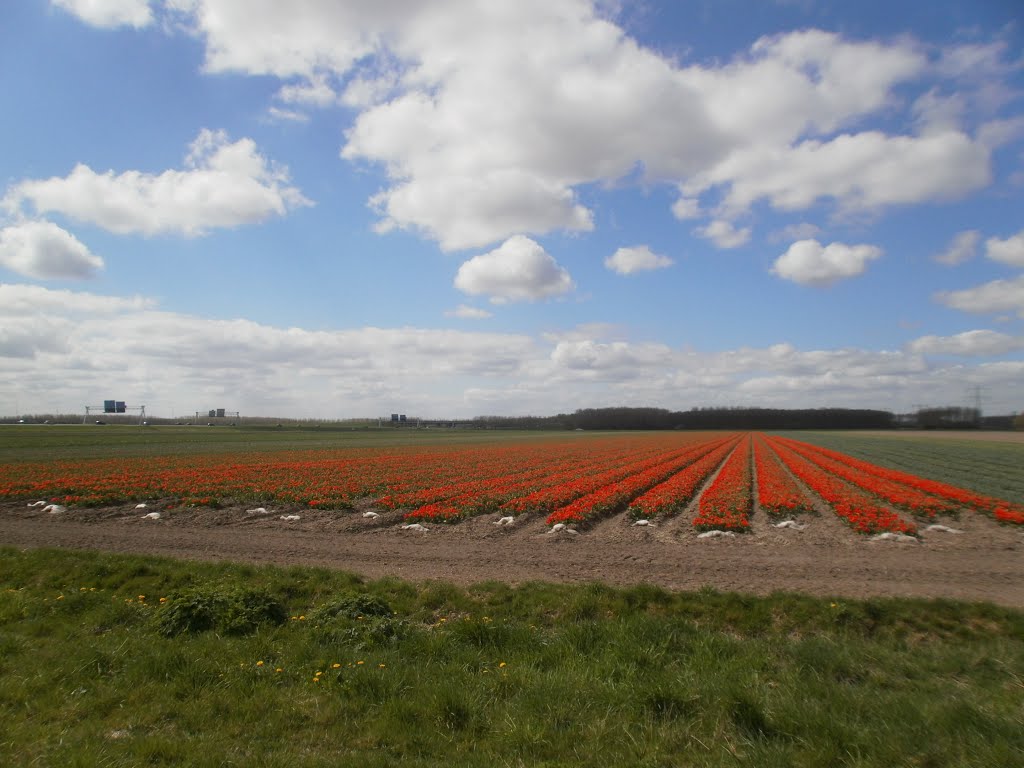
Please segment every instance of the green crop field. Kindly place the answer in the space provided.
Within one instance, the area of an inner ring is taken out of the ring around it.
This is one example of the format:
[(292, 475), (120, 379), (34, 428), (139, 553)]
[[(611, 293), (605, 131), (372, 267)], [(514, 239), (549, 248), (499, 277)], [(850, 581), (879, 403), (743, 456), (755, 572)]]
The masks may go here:
[(1016, 503), (1024, 503), (1024, 441), (999, 441), (978, 439), (974, 437), (937, 437), (917, 433), (910, 435), (899, 433), (865, 435), (854, 432), (801, 432), (778, 433), (780, 434), (842, 452), (863, 460), (965, 488)]

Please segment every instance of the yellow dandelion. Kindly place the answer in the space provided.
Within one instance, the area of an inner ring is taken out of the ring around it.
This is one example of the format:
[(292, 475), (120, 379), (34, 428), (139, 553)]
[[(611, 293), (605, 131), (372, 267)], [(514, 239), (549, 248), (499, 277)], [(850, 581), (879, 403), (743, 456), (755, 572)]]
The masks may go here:
[(341, 664), (339, 663), (335, 663), (331, 665), (333, 669), (337, 669), (341, 667)]
[(305, 615), (301, 615), (297, 618), (301, 621), (305, 620), (306, 619)]
[(318, 683), (320, 682), (320, 678), (319, 677), (315, 677), (311, 679), (314, 683)]
[(506, 663), (505, 662), (501, 662), (499, 665), (499, 668), (503, 668), (506, 667)]
[(56, 597), (56, 600), (63, 600), (64, 598), (64, 596), (62, 595), (60, 595)]
[(275, 673), (282, 673), (283, 671), (283, 669), (279, 667), (278, 667), (276, 668), (275, 669)]
[(382, 669), (386, 668), (386, 665), (383, 663), (382, 663), (378, 665), (380, 669)]
[(160, 603), (164, 603), (167, 602), (167, 598), (165, 597), (160, 597), (159, 600)]
[(81, 587), (79, 591), (82, 592), (88, 591), (87, 590), (87, 588), (83, 587)]
[(357, 665), (363, 665), (364, 663), (364, 661), (360, 660), (358, 662), (357, 660)]
[(140, 601), (144, 601), (145, 599), (145, 595), (138, 595), (138, 600)]
[(315, 673), (317, 677), (319, 677), (323, 675), (323, 673), (322, 671), (318, 671)]
[(264, 661), (260, 660), (256, 662), (256, 666), (259, 667), (265, 666), (264, 665)]

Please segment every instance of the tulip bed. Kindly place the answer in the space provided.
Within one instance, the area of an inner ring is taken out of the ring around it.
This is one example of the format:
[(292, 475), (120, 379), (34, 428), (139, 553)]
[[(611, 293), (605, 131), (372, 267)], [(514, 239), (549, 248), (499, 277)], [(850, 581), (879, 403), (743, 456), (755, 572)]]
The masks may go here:
[(548, 524), (585, 525), (627, 510), (631, 517), (650, 519), (682, 514), (697, 500), (690, 523), (695, 529), (750, 530), (750, 515), (759, 510), (777, 518), (829, 507), (859, 533), (916, 533), (915, 517), (923, 519), (975, 509), (1007, 524), (1024, 524), (1024, 505), (891, 469), (791, 438), (740, 433), (663, 432), (563, 436), (486, 442), (409, 444), (360, 448), (0, 463), (0, 500), (42, 499), (73, 507), (108, 506), (159, 499), (166, 508), (176, 506), (212, 507), (236, 504), (284, 504), (343, 511), (360, 502), (401, 513), (403, 520), (451, 522), (485, 513), (543, 515)]

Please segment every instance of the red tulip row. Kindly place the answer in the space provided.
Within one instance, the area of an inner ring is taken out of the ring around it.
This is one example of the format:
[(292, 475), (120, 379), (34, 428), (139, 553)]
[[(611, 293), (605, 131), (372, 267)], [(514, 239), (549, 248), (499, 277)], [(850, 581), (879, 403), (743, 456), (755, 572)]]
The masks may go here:
[(863, 533), (897, 532), (911, 534), (916, 533), (916, 526), (902, 518), (894, 512), (881, 506), (872, 496), (826, 471), (789, 448), (784, 441), (776, 437), (768, 437), (768, 442), (772, 449), (790, 471), (833, 507), (834, 511), (843, 518), (857, 531)]
[(704, 435), (689, 435), (682, 439), (658, 440), (652, 445), (648, 442), (635, 443), (613, 439), (609, 450), (597, 451), (594, 456), (584, 460), (577, 456), (553, 465), (543, 465), (542, 473), (528, 472), (493, 478), (484, 483), (472, 482), (449, 488), (448, 494), (438, 494), (445, 489), (434, 489), (428, 493), (437, 494), (436, 500), (418, 506), (406, 515), (406, 519), (443, 521), (447, 522), (497, 509), (508, 514), (527, 512), (548, 513), (602, 487), (621, 482), (632, 475), (676, 458), (700, 450), (707, 441)]
[(622, 463), (626, 455), (635, 460), (654, 459), (664, 454), (664, 445), (625, 452), (622, 444), (616, 442), (585, 455), (578, 452), (555, 454), (549, 457), (527, 455), (518, 461), (507, 461), (482, 476), (479, 472), (463, 474), (474, 479), (433, 485), (424, 488), (386, 495), (377, 500), (377, 505), (392, 509), (404, 508), (416, 510), (413, 516), (428, 517), (438, 516), (431, 514), (415, 514), (428, 507), (440, 509), (466, 506), (462, 501), (479, 499), (481, 503), (468, 506), (491, 506), (558, 483), (567, 474), (601, 472)]
[(601, 487), (552, 512), (546, 520), (547, 524), (587, 522), (599, 516), (616, 511), (638, 496), (688, 467), (703, 456), (712, 451), (717, 443), (709, 443), (687, 452), (668, 461), (637, 472), (632, 472), (622, 480)]
[(767, 445), (762, 436), (758, 435), (754, 441), (754, 457), (758, 503), (761, 510), (774, 517), (789, 516), (812, 511), (812, 503), (805, 492), (800, 488)]
[(686, 507), (707, 479), (722, 463), (725, 458), (735, 447), (739, 438), (731, 438), (717, 444), (713, 449), (682, 471), (633, 500), (629, 506), (629, 512), (635, 518), (653, 518), (672, 514)]
[(849, 463), (849, 457), (835, 458), (817, 450), (814, 446), (790, 439), (777, 438), (778, 441), (826, 471), (839, 477), (846, 481), (895, 506), (908, 510), (915, 514), (931, 517), (952, 511), (956, 505), (948, 501), (927, 494), (915, 488), (892, 481)]
[(749, 530), (749, 516), (752, 510), (751, 437), (748, 435), (741, 440), (711, 484), (700, 497), (698, 514), (691, 522), (697, 530), (728, 530), (742, 532)]
[(569, 472), (552, 484), (526, 495), (514, 498), (502, 505), (501, 509), (511, 514), (523, 512), (531, 512), (550, 513), (596, 491), (624, 480), (634, 474), (641, 473), (675, 458), (686, 459), (695, 452), (703, 451), (708, 443), (706, 439), (696, 446), (691, 445), (684, 450), (638, 462), (623, 463), (616, 467), (594, 475), (583, 476), (577, 471)]
[(804, 443), (788, 442), (819, 455), (842, 463), (855, 470), (918, 492), (922, 492), (940, 500), (945, 510), (961, 507), (970, 507), (989, 513), (1002, 522), (1024, 524), (1024, 506), (1011, 504), (1002, 500), (980, 494), (945, 483), (924, 478), (896, 470), (881, 467), (832, 450)]

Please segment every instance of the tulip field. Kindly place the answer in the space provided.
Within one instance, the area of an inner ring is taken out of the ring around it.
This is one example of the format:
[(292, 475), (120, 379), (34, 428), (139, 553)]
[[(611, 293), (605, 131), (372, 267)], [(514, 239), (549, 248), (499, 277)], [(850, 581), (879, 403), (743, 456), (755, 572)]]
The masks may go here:
[(633, 522), (684, 518), (694, 531), (748, 532), (754, 514), (780, 520), (811, 512), (833, 514), (856, 533), (917, 535), (919, 525), (946, 515), (979, 514), (1010, 526), (1024, 525), (1024, 504), (878, 465), (800, 440), (765, 433), (669, 433), (576, 435), (484, 443), (427, 443), (358, 448), (218, 453), (184, 453), (144, 457), (79, 458), (44, 461), (17, 461), (0, 464), (0, 501), (44, 501), (67, 508), (93, 508), (138, 503), (159, 503), (164, 510), (262, 504), (353, 514), (356, 507), (397, 514), (403, 523), (453, 523), (488, 514), (516, 519), (523, 515), (580, 530), (622, 512)]

